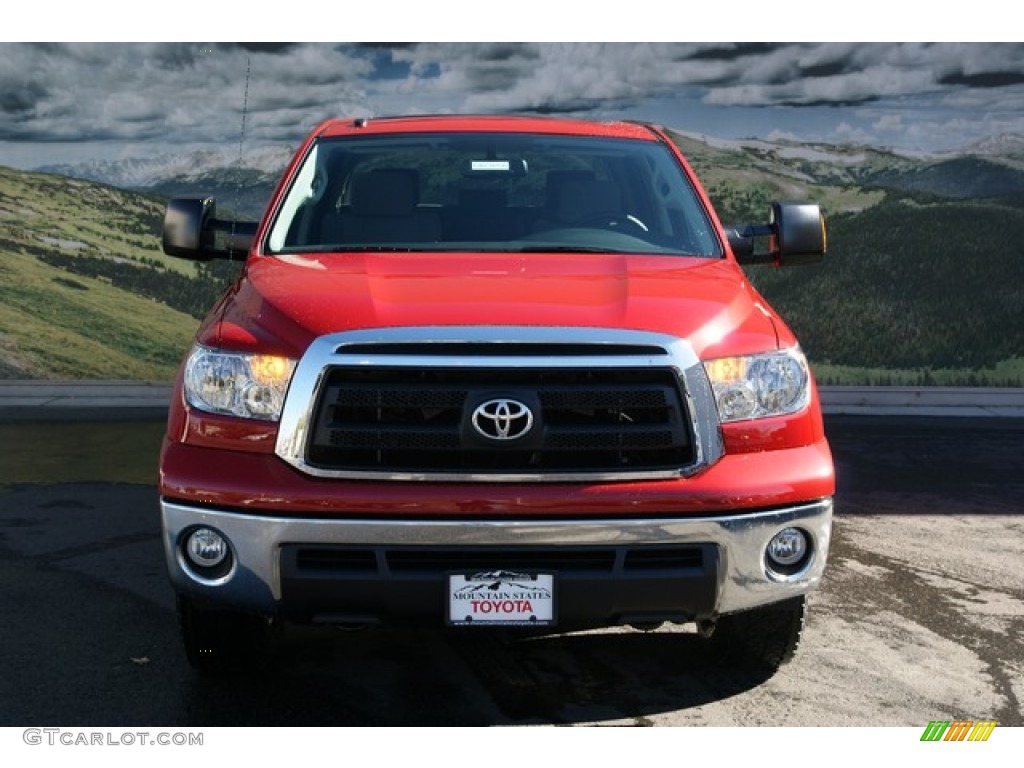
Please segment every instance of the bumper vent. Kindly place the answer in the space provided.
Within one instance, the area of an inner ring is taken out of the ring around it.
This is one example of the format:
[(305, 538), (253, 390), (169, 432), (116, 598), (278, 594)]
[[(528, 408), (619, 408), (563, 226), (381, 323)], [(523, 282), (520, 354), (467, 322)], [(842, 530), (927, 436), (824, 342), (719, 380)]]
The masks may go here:
[(500, 569), (516, 571), (570, 573), (587, 572), (624, 575), (650, 571), (704, 569), (706, 560), (713, 550), (704, 545), (665, 547), (567, 547), (526, 549), (474, 548), (412, 548), (392, 547), (366, 548), (297, 546), (287, 548), (286, 562), (290, 563), (288, 570), (298, 574), (348, 574), (373, 573), (381, 575), (392, 574), (432, 574), (440, 579), (445, 573)]

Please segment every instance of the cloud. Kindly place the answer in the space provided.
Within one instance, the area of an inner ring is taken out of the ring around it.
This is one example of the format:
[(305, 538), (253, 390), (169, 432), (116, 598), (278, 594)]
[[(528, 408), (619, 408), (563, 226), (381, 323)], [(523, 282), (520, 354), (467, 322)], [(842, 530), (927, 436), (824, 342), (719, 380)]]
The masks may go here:
[[(729, 115), (742, 109), (745, 121), (786, 108), (806, 115), (808, 126), (822, 123), (810, 116), (837, 109), (843, 114), (830, 119), (831, 135), (892, 138), (897, 131), (885, 127), (885, 116), (906, 116), (904, 127), (926, 123), (949, 130), (958, 110), (993, 119), (1003, 130), (1024, 130), (1024, 44), (897, 43), (431, 43), (315, 44), (281, 43), (26, 44), (0, 43), (0, 142), (115, 142), (158, 141), (171, 146), (237, 141), (244, 109), (247, 137), (254, 141), (298, 141), (312, 126), (329, 115), (364, 116), (426, 112), (505, 112), (570, 113), (600, 117), (640, 115), (652, 104), (674, 105), (682, 120), (699, 109)], [(794, 134), (795, 122), (784, 129)]]
[(970, 74), (959, 73), (949, 74), (940, 79), (940, 83), (944, 85), (958, 85), (979, 88), (1000, 88), (1015, 85), (1024, 84), (1024, 72), (1016, 71), (989, 71)]
[(22, 82), (0, 82), (0, 112), (10, 115), (15, 119), (32, 114), (38, 104), (48, 98), (49, 94), (48, 90), (41, 82), (30, 80)]
[[(1004, 89), (1024, 83), (1024, 53), (1018, 44), (988, 45), (893, 43), (866, 44), (838, 43), (636, 44), (582, 43), (574, 44), (420, 44), (394, 54), (409, 63), (412, 76), (404, 91), (448, 95), (458, 110), (509, 111), (608, 110), (675, 93), (695, 96), (707, 104), (722, 106), (848, 107), (891, 99), (919, 98), (961, 89)], [(429, 78), (418, 77), (431, 63), (440, 68)]]
[(107, 141), (132, 141), (160, 136), (168, 143), (190, 143), (222, 140), (235, 134), (244, 108), (254, 132), (265, 126), (279, 127), (283, 116), (290, 116), (296, 134), (314, 121), (294, 119), (297, 112), (322, 118), (339, 106), (364, 100), (363, 82), (371, 66), (351, 51), (329, 46), (242, 44), (153, 44), (139, 45), (117, 44), (28, 45), (4, 44), (0, 51), (0, 139)]
[(845, 143), (862, 145), (871, 143), (875, 135), (871, 133), (863, 128), (852, 125), (846, 122), (841, 122), (835, 128), (833, 133), (838, 143)]

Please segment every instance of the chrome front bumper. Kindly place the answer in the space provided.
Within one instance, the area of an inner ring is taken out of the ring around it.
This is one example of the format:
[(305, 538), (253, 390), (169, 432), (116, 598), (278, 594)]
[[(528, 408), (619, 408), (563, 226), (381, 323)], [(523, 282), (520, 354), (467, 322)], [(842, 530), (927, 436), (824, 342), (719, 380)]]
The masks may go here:
[[(429, 520), (297, 518), (251, 515), (161, 501), (166, 561), (175, 591), (227, 607), (271, 615), (280, 614), (282, 595), (280, 548), (285, 544), (444, 547), (494, 547), (712, 544), (719, 550), (718, 586), (714, 614), (732, 613), (809, 592), (819, 585), (826, 564), (831, 534), (832, 500), (827, 499), (780, 509), (712, 517), (688, 517), (632, 519), (484, 520)], [(183, 538), (197, 525), (215, 528), (229, 541), (234, 561), (228, 573), (205, 579), (189, 566), (181, 552)], [(784, 576), (773, 574), (765, 567), (764, 550), (774, 534), (787, 527), (799, 527), (811, 537), (812, 556), (800, 573)]]

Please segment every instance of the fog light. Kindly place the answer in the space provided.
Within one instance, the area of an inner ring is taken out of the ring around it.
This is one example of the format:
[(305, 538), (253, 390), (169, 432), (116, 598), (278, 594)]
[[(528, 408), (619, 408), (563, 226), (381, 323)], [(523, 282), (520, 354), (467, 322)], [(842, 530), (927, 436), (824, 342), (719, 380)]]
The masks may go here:
[(784, 573), (789, 573), (801, 565), (807, 556), (809, 549), (809, 542), (806, 534), (800, 529), (791, 527), (778, 532), (770, 541), (766, 550), (766, 554), (769, 566)]
[(215, 530), (208, 528), (198, 528), (189, 535), (186, 544), (186, 551), (189, 559), (195, 566), (206, 569), (215, 568), (226, 560), (229, 554), (229, 548), (225, 539)]

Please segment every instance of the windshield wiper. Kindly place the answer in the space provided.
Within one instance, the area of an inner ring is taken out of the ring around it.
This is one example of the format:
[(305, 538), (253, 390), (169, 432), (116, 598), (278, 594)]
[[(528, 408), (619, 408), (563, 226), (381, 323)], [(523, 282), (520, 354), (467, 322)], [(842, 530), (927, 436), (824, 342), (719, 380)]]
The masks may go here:
[(361, 244), (320, 244), (316, 245), (296, 246), (285, 247), (273, 253), (279, 254), (326, 253), (335, 252), (339, 253), (368, 252), (393, 253), (405, 253), (424, 252), (436, 250), (436, 248), (387, 245)]
[(619, 249), (591, 246), (559, 245), (538, 245), (536, 246), (526, 246), (515, 249), (516, 252), (531, 253), (541, 253), (545, 252), (562, 253), (586, 253), (609, 254), (627, 254), (630, 252)]

